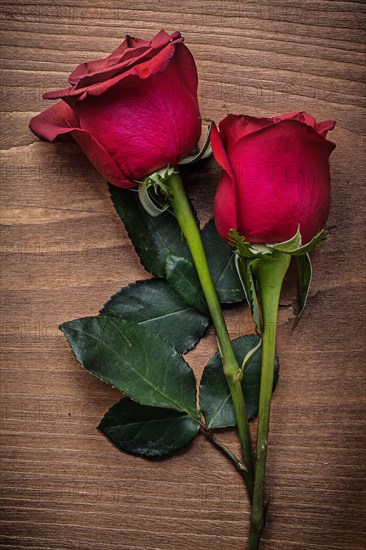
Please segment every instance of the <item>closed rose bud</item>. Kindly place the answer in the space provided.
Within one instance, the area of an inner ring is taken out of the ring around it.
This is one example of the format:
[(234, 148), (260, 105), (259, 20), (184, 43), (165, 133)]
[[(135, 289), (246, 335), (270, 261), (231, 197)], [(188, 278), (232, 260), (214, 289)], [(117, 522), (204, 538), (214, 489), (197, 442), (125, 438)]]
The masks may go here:
[(220, 133), (215, 127), (210, 135), (214, 156), (224, 170), (215, 197), (215, 222), (218, 230), (223, 238), (227, 238), (230, 230), (234, 229), (248, 241), (254, 243), (270, 243), (281, 242), (291, 239), (296, 233), (299, 226), (303, 244), (309, 242), (325, 225), (329, 214), (330, 198), (329, 156), (336, 145), (326, 139), (327, 132), (335, 127), (335, 121), (316, 122), (312, 116), (305, 112), (283, 115), (272, 118), (258, 118), (247, 116), (228, 115), (219, 125)]
[(134, 186), (138, 180), (163, 167), (176, 164), (180, 158), (192, 152), (197, 145), (202, 130), (197, 99), (197, 71), (192, 55), (183, 43), (183, 38), (178, 31), (169, 36), (165, 31), (160, 31), (150, 42), (128, 36), (117, 50), (105, 59), (93, 61), (79, 65), (69, 76), (70, 87), (59, 91), (46, 93), (44, 98), (62, 100), (31, 120), (30, 129), (40, 137), (52, 141), (66, 135), (74, 138), (99, 172), (114, 185), (127, 188)]

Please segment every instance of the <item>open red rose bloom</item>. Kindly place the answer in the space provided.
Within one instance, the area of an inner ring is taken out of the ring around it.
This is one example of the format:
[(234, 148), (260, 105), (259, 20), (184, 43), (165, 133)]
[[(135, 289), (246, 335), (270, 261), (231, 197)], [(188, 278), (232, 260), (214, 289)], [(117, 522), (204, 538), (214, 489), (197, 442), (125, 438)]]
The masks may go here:
[(194, 61), (179, 32), (170, 35), (161, 30), (150, 42), (127, 36), (123, 43), (106, 59), (92, 61), (78, 66), (69, 77), (70, 88), (44, 94), (45, 99), (62, 99), (30, 121), (30, 129), (41, 138), (52, 141), (63, 136), (70, 136), (75, 139), (98, 171), (110, 182), (120, 187), (133, 187), (137, 180), (163, 167), (176, 164), (179, 159), (194, 150), (200, 137), (201, 123), (197, 99), (197, 73)]
[(335, 127), (335, 121), (316, 122), (307, 112), (282, 115), (272, 118), (258, 118), (247, 116), (228, 115), (219, 125), (220, 132), (214, 127), (211, 137), (213, 152), (223, 171), (215, 199), (215, 221), (218, 231), (226, 239), (230, 230), (235, 228), (248, 242), (259, 243), (281, 242), (291, 239), (296, 233), (299, 226), (303, 244), (307, 243), (324, 227), (329, 214), (330, 194), (329, 156), (336, 145), (326, 139), (327, 132)]

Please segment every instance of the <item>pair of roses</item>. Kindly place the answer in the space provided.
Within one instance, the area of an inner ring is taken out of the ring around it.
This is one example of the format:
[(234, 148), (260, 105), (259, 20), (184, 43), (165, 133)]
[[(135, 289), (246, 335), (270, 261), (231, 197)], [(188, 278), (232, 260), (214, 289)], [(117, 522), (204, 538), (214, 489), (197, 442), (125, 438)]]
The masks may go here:
[[(44, 94), (45, 99), (63, 99), (31, 120), (30, 127), (39, 137), (51, 141), (69, 134), (75, 139), (98, 171), (109, 181), (118, 187), (131, 188), (144, 177), (168, 165), (173, 166), (196, 148), (201, 132), (201, 120), (197, 97), (197, 72), (193, 58), (178, 31), (170, 35), (161, 30), (150, 42), (127, 36), (121, 46), (107, 58), (82, 64), (71, 73), (68, 81), (72, 87)], [(335, 145), (326, 139), (327, 132), (335, 127), (334, 121), (316, 123), (315, 119), (307, 113), (295, 113), (271, 118), (228, 115), (212, 133), (212, 148), (216, 159), (224, 170), (215, 201), (215, 221), (220, 234), (226, 239), (229, 229), (235, 229), (250, 242), (267, 243), (288, 240), (295, 234), (299, 224), (303, 243), (309, 242), (325, 224), (329, 213), (330, 195), (328, 158)]]
[[(183, 364), (177, 367), (177, 388), (167, 387), (167, 380), (157, 380), (150, 395), (146, 388), (147, 365), (133, 365), (133, 348), (148, 340), (149, 334), (120, 322), (115, 324), (128, 345), (119, 358), (121, 364), (113, 357), (107, 360), (95, 343), (85, 339), (86, 332), (80, 330), (80, 324), (63, 328), (78, 359), (89, 370), (120, 389), (138, 403), (175, 409), (186, 414), (191, 426), (195, 422), (234, 460), (246, 483), (252, 508), (248, 548), (254, 550), (258, 547), (265, 516), (264, 485), (271, 396), (274, 382), (275, 348), (277, 313), (282, 284), (292, 256), (297, 259), (301, 282), (301, 310), (305, 304), (311, 278), (311, 265), (308, 253), (318, 245), (323, 236), (330, 205), (329, 156), (335, 145), (326, 139), (327, 134), (336, 124), (332, 121), (317, 123), (311, 115), (299, 112), (270, 118), (229, 115), (217, 126), (210, 126), (212, 152), (223, 171), (214, 203), (215, 222), (218, 232), (234, 248), (236, 265), (246, 298), (261, 337), (254, 347), (245, 353), (240, 367), (228, 334), (202, 244), (201, 236), (177, 170), (178, 164), (198, 160), (202, 155), (197, 149), (202, 127), (197, 97), (198, 78), (194, 60), (178, 31), (170, 35), (162, 30), (150, 41), (127, 37), (120, 47), (105, 59), (88, 62), (77, 67), (69, 77), (70, 87), (59, 91), (46, 93), (45, 98), (62, 100), (31, 120), (30, 127), (40, 138), (51, 140), (73, 137), (99, 172), (116, 187), (131, 189), (139, 183), (148, 213), (159, 215), (168, 206), (173, 211), (187, 243), (217, 335), (223, 370), (231, 400), (240, 439), (242, 457), (238, 459), (215, 439), (203, 417), (208, 418), (204, 406), (199, 414), (191, 402), (178, 406), (177, 402), (192, 382)], [(247, 367), (261, 346), (262, 352), (256, 450), (253, 452), (243, 387)], [(175, 264), (174, 290), (181, 291), (191, 265), (184, 260)], [(81, 320), (100, 336), (107, 325)], [(123, 404), (108, 419), (127, 418)], [(154, 445), (154, 434), (144, 439), (145, 449)], [(112, 335), (107, 335), (109, 352), (115, 345)], [(188, 442), (187, 421), (181, 441)], [(173, 272), (170, 264), (167, 280)]]

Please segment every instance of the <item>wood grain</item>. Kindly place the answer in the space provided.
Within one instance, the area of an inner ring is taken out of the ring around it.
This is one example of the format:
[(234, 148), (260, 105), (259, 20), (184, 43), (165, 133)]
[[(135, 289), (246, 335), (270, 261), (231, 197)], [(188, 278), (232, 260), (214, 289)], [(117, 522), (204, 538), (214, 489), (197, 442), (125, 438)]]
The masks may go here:
[[(107, 298), (122, 286), (147, 276), (114, 212), (104, 182), (74, 144), (43, 144), (26, 128), (30, 117), (47, 106), (41, 97), (44, 91), (65, 86), (68, 73), (80, 62), (110, 53), (126, 33), (149, 38), (161, 28), (181, 30), (198, 63), (202, 115), (219, 120), (229, 112), (269, 115), (306, 109), (319, 119), (335, 119), (339, 122), (331, 137), (338, 145), (332, 157), (333, 200), (330, 224), (336, 226), (327, 244), (313, 256), (315, 272), (308, 306), (300, 324), (294, 329), (295, 282), (291, 276), (282, 300), (278, 346), (282, 362), (281, 379), (274, 396), (268, 466), (268, 487), (271, 500), (262, 548), (270, 550), (366, 549), (364, 484), (365, 334), (364, 254), (360, 253), (365, 239), (364, 163), (364, 2), (352, 1), (185, 1), (161, 0), (155, 3), (106, 0), (99, 2), (61, 0), (55, 4), (23, 0), (1, 3), (2, 35), (1, 125), (2, 161), (2, 354), (1, 373), (2, 415), (1, 547), (8, 548), (162, 550), (243, 550), (248, 527), (249, 509), (240, 479), (229, 463), (201, 437), (189, 448), (164, 461), (150, 462), (120, 453), (94, 428), (103, 413), (119, 394), (81, 370), (57, 328), (59, 322), (96, 313)], [(212, 215), (212, 199), (220, 172), (212, 160), (201, 173), (189, 172), (185, 176), (190, 194), (203, 220)], [(216, 346), (213, 330), (187, 358), (198, 376)], [(233, 337), (253, 329), (247, 309), (241, 305), (227, 310), (228, 326)], [(222, 435), (229, 445), (238, 448), (234, 432), (228, 431)]]

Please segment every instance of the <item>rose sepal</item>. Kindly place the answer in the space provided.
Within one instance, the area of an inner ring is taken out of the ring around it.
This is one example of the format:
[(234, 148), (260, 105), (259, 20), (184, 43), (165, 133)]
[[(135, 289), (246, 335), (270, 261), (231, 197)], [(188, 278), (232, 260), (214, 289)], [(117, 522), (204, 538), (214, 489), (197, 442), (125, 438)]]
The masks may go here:
[(299, 319), (303, 312), (305, 308), (308, 296), (312, 278), (312, 267), (311, 260), (309, 254), (304, 254), (296, 256), (297, 266), (298, 266), (299, 280), (299, 309), (297, 313), (297, 319)]
[(154, 172), (141, 181), (137, 181), (138, 185), (138, 192), (140, 201), (147, 213), (153, 217), (156, 217), (164, 213), (170, 206), (168, 199), (170, 195), (170, 190), (166, 183), (172, 175), (177, 173), (174, 167), (168, 166)]
[(269, 243), (265, 244), (259, 243), (251, 243), (245, 240), (245, 237), (241, 236), (237, 230), (231, 229), (228, 238), (228, 242), (239, 256), (249, 258), (268, 257), (272, 255), (274, 251), (281, 252), (295, 256), (307, 254), (319, 247), (322, 241), (326, 239), (328, 231), (325, 227), (317, 233), (310, 242), (302, 246), (302, 239), (299, 225), (297, 232), (291, 239), (278, 243)]
[(271, 244), (266, 244), (267, 247), (277, 251), (291, 254), (300, 248), (302, 244), (302, 239), (300, 229), (300, 225), (298, 225), (298, 229), (294, 236), (290, 239), (279, 243)]
[(291, 255), (295, 256), (299, 256), (307, 254), (312, 251), (319, 247), (322, 242), (323, 241), (327, 238), (328, 234), (328, 229), (324, 228), (318, 232), (309, 243), (305, 244), (290, 252)]
[(309, 242), (303, 245), (302, 242), (302, 238), (300, 228), (300, 224), (296, 233), (290, 240), (279, 243), (271, 244), (266, 244), (266, 247), (274, 250), (296, 256), (304, 255), (316, 249), (327, 236), (327, 229), (324, 228), (317, 233)]
[(300, 318), (305, 308), (310, 288), (312, 277), (312, 266), (309, 252), (315, 250), (327, 236), (327, 230), (323, 229), (306, 245), (301, 246), (301, 236), (299, 228), (294, 237), (288, 241), (274, 245), (261, 245), (249, 243), (234, 230), (230, 230), (230, 243), (233, 247), (235, 251), (235, 263), (239, 278), (243, 288), (247, 302), (250, 308), (253, 320), (259, 330), (263, 331), (263, 326), (260, 314), (257, 295), (257, 285), (255, 269), (260, 261), (274, 261), (278, 253), (296, 257), (299, 276), (299, 307), (296, 318)]
[(229, 233), (228, 241), (238, 256), (246, 258), (254, 258), (266, 255), (271, 255), (273, 251), (265, 244), (254, 244), (249, 242), (235, 230), (231, 229)]
[(211, 135), (212, 129), (214, 125), (214, 121), (207, 119), (202, 119), (209, 123), (208, 130), (207, 128), (207, 133), (204, 144), (200, 149), (198, 146), (193, 154), (187, 155), (180, 159), (177, 164), (180, 165), (190, 165), (195, 163), (199, 161), (210, 157), (213, 153), (210, 141), (211, 139)]
[(256, 283), (253, 269), (260, 259), (249, 258), (235, 254), (235, 263), (238, 275), (244, 291), (247, 302), (250, 308), (253, 320), (260, 332), (263, 330), (256, 289)]

